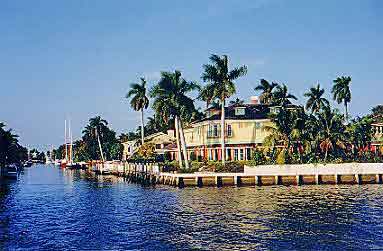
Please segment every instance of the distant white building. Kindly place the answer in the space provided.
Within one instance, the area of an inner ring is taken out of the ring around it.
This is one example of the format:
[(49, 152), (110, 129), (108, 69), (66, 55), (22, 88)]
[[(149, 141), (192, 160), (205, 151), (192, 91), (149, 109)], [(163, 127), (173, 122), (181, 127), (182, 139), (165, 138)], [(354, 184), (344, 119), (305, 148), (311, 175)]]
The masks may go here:
[[(152, 134), (144, 138), (145, 143), (151, 143), (155, 145), (155, 150), (157, 154), (164, 154), (167, 149), (167, 146), (172, 145), (174, 144), (176, 140), (175, 137), (174, 130), (168, 130), (167, 133), (160, 132)], [(141, 139), (136, 139), (138, 140), (134, 140), (123, 142), (123, 154), (122, 159), (125, 160), (129, 159), (133, 154), (137, 151), (141, 144)]]

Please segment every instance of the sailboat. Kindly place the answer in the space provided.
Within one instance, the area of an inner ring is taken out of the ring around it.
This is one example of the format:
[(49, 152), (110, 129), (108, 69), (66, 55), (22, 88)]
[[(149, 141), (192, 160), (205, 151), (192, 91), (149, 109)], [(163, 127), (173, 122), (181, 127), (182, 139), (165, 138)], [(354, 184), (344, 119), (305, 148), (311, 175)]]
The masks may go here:
[[(71, 124), (69, 119), (68, 129), (68, 133), (67, 130), (67, 121), (66, 119), (64, 125), (65, 129), (64, 135), (65, 139), (65, 159), (62, 159), (61, 162), (61, 166), (62, 168), (71, 167), (74, 165), (73, 158), (73, 138), (71, 128)], [(69, 141), (68, 139), (69, 136)]]

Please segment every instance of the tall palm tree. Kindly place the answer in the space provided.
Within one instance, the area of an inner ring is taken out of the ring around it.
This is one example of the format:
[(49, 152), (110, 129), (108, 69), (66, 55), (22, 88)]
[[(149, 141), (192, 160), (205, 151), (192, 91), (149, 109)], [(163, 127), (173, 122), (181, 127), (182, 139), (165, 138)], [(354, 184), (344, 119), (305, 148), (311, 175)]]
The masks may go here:
[(324, 161), (327, 161), (328, 153), (331, 150), (335, 149), (336, 146), (344, 150), (345, 146), (344, 132), (345, 130), (344, 125), (343, 125), (341, 116), (335, 112), (333, 112), (330, 107), (326, 107), (322, 112), (318, 114), (318, 135), (320, 144), (319, 145), (320, 149), (325, 152)]
[(193, 82), (189, 82), (182, 78), (181, 72), (176, 70), (174, 73), (168, 72), (162, 72), (160, 81), (152, 88), (150, 95), (155, 99), (153, 103), (153, 108), (166, 122), (173, 118), (174, 120), (176, 132), (177, 149), (179, 158), (180, 167), (182, 167), (182, 159), (180, 145), (181, 145), (185, 163), (185, 167), (189, 168), (188, 158), (185, 139), (183, 131), (183, 120), (186, 119), (187, 121), (195, 110), (193, 99), (187, 96), (188, 93), (199, 88), (199, 86)]
[(261, 91), (260, 99), (262, 103), (267, 104), (271, 104), (272, 100), (272, 95), (274, 88), (278, 86), (278, 84), (274, 82), (273, 82), (270, 84), (267, 80), (263, 79), (261, 79), (260, 82), (260, 84), (253, 89), (256, 91)]
[(349, 75), (348, 77), (342, 76), (343, 77), (339, 77), (333, 81), (334, 84), (332, 89), (333, 99), (339, 104), (343, 103), (345, 107), (345, 118), (347, 122), (348, 120), (348, 103), (351, 102), (351, 93), (350, 86), (351, 82), (351, 78)]
[(317, 113), (322, 109), (325, 107), (329, 106), (329, 102), (326, 98), (322, 97), (325, 91), (324, 89), (321, 89), (319, 82), (316, 87), (311, 87), (309, 91), (304, 94), (305, 97), (309, 97), (308, 98), (306, 105), (306, 109), (309, 110), (311, 110), (311, 113)]
[(208, 82), (207, 86), (205, 86), (205, 90), (210, 90), (211, 94), (210, 98), (219, 100), (221, 104), (221, 154), (222, 164), (225, 165), (225, 103), (226, 99), (232, 96), (236, 91), (234, 80), (238, 79), (239, 77), (244, 76), (247, 72), (247, 68), (245, 65), (229, 70), (229, 64), (227, 55), (219, 56), (214, 54), (210, 56), (210, 60), (212, 64), (207, 64), (203, 65), (204, 71), (202, 75), (202, 79), (206, 82)]
[[(102, 157), (100, 158), (104, 161), (105, 160), (103, 150), (102, 151), (101, 139), (103, 136), (104, 132), (106, 132), (108, 128), (107, 129), (108, 122), (100, 117), (101, 116), (96, 116), (96, 117), (89, 119), (89, 123), (85, 128), (83, 131), (84, 136), (84, 140), (89, 147), (91, 148), (90, 151), (90, 155), (92, 159), (97, 159), (97, 157)], [(93, 143), (95, 138), (97, 140), (98, 150), (100, 152), (100, 156), (97, 156), (97, 145), (96, 147)]]
[(216, 102), (214, 100), (213, 94), (214, 94), (208, 87), (207, 85), (206, 87), (202, 88), (199, 94), (199, 99), (205, 102), (206, 106), (206, 109), (208, 109), (211, 104), (214, 104), (215, 106)]
[(296, 96), (293, 95), (288, 92), (288, 89), (286, 85), (284, 84), (280, 85), (278, 85), (272, 95), (272, 103), (280, 106), (285, 107), (290, 104), (291, 104), (291, 100), (297, 100)]
[(147, 96), (146, 95), (146, 81), (144, 78), (140, 78), (141, 82), (140, 84), (136, 83), (132, 83), (130, 86), (130, 89), (126, 96), (126, 98), (131, 98), (131, 99), (130, 103), (132, 108), (136, 111), (140, 111), (141, 113), (141, 140), (142, 146), (144, 143), (144, 109), (147, 109), (149, 105), (149, 100)]

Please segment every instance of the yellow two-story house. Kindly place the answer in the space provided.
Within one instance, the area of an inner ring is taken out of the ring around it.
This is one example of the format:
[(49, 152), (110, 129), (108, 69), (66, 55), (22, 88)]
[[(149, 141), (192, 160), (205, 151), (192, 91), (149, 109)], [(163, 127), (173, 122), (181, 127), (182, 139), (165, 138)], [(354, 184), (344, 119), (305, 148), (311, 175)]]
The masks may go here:
[(374, 134), (374, 135), (371, 146), (373, 151), (378, 151), (383, 152), (383, 122), (381, 122), (378, 120), (376, 120), (373, 124), (372, 122), (372, 127), (375, 133)]
[[(225, 142), (226, 160), (250, 160), (252, 150), (261, 145), (268, 133), (265, 129), (265, 125), (272, 125), (268, 116), (270, 110), (269, 106), (261, 104), (243, 104), (230, 106), (225, 108)], [(206, 116), (201, 120), (191, 123), (184, 131), (188, 154), (188, 159), (211, 160), (221, 160), (221, 113), (220, 109), (209, 108), (206, 112)], [(176, 159), (176, 153), (173, 153), (173, 159)]]

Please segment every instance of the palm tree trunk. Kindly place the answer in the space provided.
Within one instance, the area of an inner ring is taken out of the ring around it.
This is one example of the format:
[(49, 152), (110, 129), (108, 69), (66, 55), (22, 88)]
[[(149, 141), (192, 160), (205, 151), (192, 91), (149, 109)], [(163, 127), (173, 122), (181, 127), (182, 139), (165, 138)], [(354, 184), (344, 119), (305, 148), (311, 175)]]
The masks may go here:
[(97, 128), (96, 129), (97, 139), (100, 153), (102, 161), (103, 162), (105, 161), (102, 148), (100, 139), (99, 134)]
[(141, 142), (143, 146), (144, 144), (144, 112), (142, 107), (141, 109)]
[(346, 101), (345, 103), (345, 119), (348, 124), (348, 105)]
[(182, 168), (182, 160), (180, 144), (179, 135), (179, 129), (178, 120), (178, 116), (175, 116), (174, 123), (175, 121), (175, 131), (176, 137), (177, 151), (178, 157), (179, 167)]
[(324, 160), (325, 164), (327, 161), (328, 151), (328, 147), (326, 146), (325, 156)]
[(224, 167), (225, 163), (225, 98), (222, 98), (221, 101), (221, 158), (222, 164)]
[(180, 132), (180, 136), (182, 149), (184, 157), (185, 167), (187, 169), (189, 169), (188, 155), (187, 152), (186, 144), (183, 128), (182, 123), (180, 119), (181, 118), (178, 118), (179, 122), (178, 121)]

